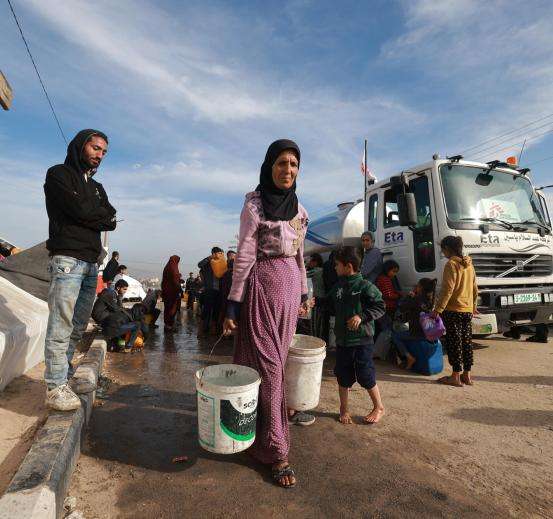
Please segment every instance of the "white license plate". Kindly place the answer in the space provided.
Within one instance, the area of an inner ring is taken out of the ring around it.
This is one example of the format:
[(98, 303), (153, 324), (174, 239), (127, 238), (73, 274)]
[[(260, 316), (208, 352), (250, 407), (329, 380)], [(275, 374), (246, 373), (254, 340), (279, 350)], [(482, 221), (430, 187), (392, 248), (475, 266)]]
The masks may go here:
[(529, 294), (515, 294), (514, 297), (514, 303), (517, 304), (540, 303), (542, 300), (541, 293), (531, 293)]

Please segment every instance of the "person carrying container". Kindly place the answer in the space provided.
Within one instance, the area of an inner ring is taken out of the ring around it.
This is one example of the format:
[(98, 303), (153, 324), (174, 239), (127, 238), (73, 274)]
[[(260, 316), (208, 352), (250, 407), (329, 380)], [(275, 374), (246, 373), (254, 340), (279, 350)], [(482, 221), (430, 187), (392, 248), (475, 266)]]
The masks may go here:
[(220, 247), (214, 246), (211, 251), (211, 256), (208, 256), (198, 263), (198, 267), (204, 284), (204, 290), (202, 298), (201, 329), (198, 331), (203, 334), (207, 334), (211, 332), (216, 333), (217, 329), (217, 322), (219, 314), (219, 307), (221, 280), (228, 269), (227, 262), (225, 258), (224, 252)]
[(260, 182), (255, 191), (248, 193), (241, 213), (238, 250), (234, 264), (232, 285), (228, 300), (224, 331), (226, 335), (236, 333), (234, 363), (254, 368), (261, 377), (259, 395), (256, 439), (249, 451), (260, 462), (271, 466), (273, 480), (281, 487), (288, 488), (296, 486), (296, 476), (289, 463), (290, 437), (284, 385), (284, 371), (289, 348), (296, 326), (298, 316), (307, 314), (307, 279), (303, 258), (304, 242), (309, 216), (296, 197), (296, 184), (300, 163), (300, 150), (295, 142), (284, 139), (273, 142), (268, 148), (260, 173)]
[(104, 133), (91, 129), (79, 131), (69, 144), (64, 163), (53, 166), (47, 172), (44, 186), (46, 207), (49, 220), (49, 237), (46, 243), (50, 256), (48, 269), (51, 277), (48, 299), (49, 315), (45, 341), (45, 359), (46, 405), (51, 409), (62, 411), (74, 410), (80, 406), (80, 400), (69, 386), (67, 380), (73, 376), (72, 358), (77, 344), (81, 339), (91, 314), (98, 280), (98, 265), (102, 260), (103, 249), (101, 241), (101, 231), (113, 231), (116, 227), (116, 211), (110, 203), (102, 185), (93, 178), (108, 150), (108, 138)]

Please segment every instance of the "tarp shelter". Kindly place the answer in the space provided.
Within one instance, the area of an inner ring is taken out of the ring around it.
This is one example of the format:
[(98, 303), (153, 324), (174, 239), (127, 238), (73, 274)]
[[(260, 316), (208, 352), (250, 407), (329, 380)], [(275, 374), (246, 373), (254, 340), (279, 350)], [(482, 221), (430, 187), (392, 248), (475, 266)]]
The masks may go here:
[(19, 288), (9, 281), (0, 276), (0, 391), (2, 391), (10, 381), (24, 373), (43, 360), (44, 354), (44, 342), (48, 318), (48, 308), (47, 303)]
[(50, 278), (48, 272), (49, 254), (44, 241), (15, 255), (11, 256), (0, 262), (0, 276), (6, 279), (21, 289), (46, 302), (47, 300)]

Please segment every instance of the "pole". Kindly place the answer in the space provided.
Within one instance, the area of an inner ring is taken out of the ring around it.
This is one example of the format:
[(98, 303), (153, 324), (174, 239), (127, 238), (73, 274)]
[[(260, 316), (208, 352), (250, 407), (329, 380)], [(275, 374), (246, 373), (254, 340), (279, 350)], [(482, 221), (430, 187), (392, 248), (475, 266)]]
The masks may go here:
[(524, 150), (525, 148), (526, 140), (528, 139), (524, 139), (518, 159), (518, 166), (520, 166), (521, 162), (521, 158)]
[(367, 138), (364, 141), (364, 149), (363, 170), (364, 192), (364, 230), (366, 231), (368, 228), (368, 219), (367, 196)]

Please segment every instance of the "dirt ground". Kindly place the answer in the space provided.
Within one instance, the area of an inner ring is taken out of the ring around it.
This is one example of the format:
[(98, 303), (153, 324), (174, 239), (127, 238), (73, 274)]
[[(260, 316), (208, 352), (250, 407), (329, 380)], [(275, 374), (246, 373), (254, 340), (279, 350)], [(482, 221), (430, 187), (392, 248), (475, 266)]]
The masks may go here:
[(12, 381), (0, 394), (0, 496), (4, 493), (17, 469), (31, 446), (36, 430), (46, 421), (46, 410), (44, 404), (44, 386), (42, 382), (45, 364), (41, 363), (30, 370), (24, 375)]
[[(44, 404), (46, 387), (44, 383), (44, 363), (40, 363), (21, 376), (13, 380), (0, 394), (0, 496), (4, 493), (31, 446), (36, 432), (47, 419), (47, 410)], [(90, 331), (86, 333), (75, 354), (74, 361), (75, 366), (81, 360), (88, 349), (94, 337), (94, 332)]]
[[(282, 490), (271, 483), (267, 469), (252, 462), (246, 454), (227, 456), (209, 454), (197, 446), (194, 371), (206, 363), (212, 340), (196, 338), (195, 324), (191, 318), (171, 337), (158, 330), (143, 352), (134, 355), (108, 354), (106, 374), (112, 382), (93, 414), (93, 420), (68, 494), (77, 497), (78, 509), (88, 518), (268, 517), (470, 517), (553, 517), (553, 344), (533, 344), (499, 339), (478, 341), (481, 346), (475, 351), (475, 386), (462, 388), (444, 387), (433, 382), (438, 376), (424, 377), (402, 371), (379, 361), (376, 372), (388, 414), (377, 426), (362, 425), (359, 419), (369, 406), (367, 393), (359, 388), (352, 393), (352, 408), (358, 423), (346, 427), (337, 422), (338, 396), (332, 372), (334, 355), (327, 356), (316, 423), (309, 427), (292, 427), (291, 461), (299, 477), (296, 489)], [(212, 362), (228, 362), (233, 346), (229, 341), (217, 347)], [(189, 462), (172, 464), (173, 456), (188, 455)]]

